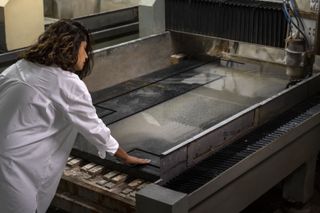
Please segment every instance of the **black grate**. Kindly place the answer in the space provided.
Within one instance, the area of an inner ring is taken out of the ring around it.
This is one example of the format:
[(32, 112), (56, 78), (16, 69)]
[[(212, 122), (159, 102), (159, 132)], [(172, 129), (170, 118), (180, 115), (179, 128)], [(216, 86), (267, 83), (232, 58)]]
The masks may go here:
[(320, 96), (316, 96), (305, 102), (295, 107), (281, 116), (254, 131), (248, 135), (230, 145), (208, 158), (204, 160), (192, 168), (186, 171), (173, 179), (166, 184), (165, 187), (178, 191), (186, 193), (190, 193), (197, 189), (240, 161), (278, 138), (299, 125), (315, 113), (320, 111)]
[(277, 47), (284, 47), (287, 28), (287, 22), (282, 11), (282, 3), (276, 3), (252, 0), (166, 0), (166, 28), (170, 30), (186, 32), (199, 34), (258, 44)]

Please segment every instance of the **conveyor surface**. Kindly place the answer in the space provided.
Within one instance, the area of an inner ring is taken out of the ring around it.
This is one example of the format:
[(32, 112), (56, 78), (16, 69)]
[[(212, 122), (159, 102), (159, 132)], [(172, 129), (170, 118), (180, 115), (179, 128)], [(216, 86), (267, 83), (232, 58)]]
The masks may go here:
[[(218, 123), (243, 110), (284, 90), (287, 80), (283, 67), (267, 64), (244, 64), (223, 61), (207, 63), (186, 61), (182, 64), (128, 81), (93, 95), (98, 114), (111, 130), (112, 134), (119, 142), (123, 148), (132, 154), (138, 156), (152, 159), (151, 167), (160, 168), (159, 156), (164, 152), (176, 146)], [(84, 138), (80, 136), (77, 141), (75, 148), (81, 151), (96, 155), (96, 150), (87, 143)]]
[[(271, 70), (256, 72), (253, 68), (259, 68), (259, 64), (246, 70), (242, 69), (247, 65), (236, 64), (231, 67), (224, 66), (223, 64), (211, 63), (193, 69), (192, 73), (197, 75), (190, 75), (182, 80), (174, 81), (168, 81), (167, 87), (179, 87), (182, 82), (194, 90), (187, 90), (179, 95), (166, 101), (110, 125), (112, 133), (126, 150), (141, 149), (156, 154), (160, 154), (178, 144), (198, 133), (218, 123), (244, 109), (269, 97), (283, 90), (286, 84), (286, 77), (283, 73)], [(153, 92), (159, 96), (168, 96), (167, 92), (157, 89)], [(138, 90), (139, 95), (143, 95), (143, 100), (148, 99), (148, 93), (143, 94), (143, 90)], [(126, 102), (133, 107), (135, 103)], [(137, 100), (136, 104), (141, 103)], [(150, 99), (155, 96), (151, 95)], [(108, 120), (107, 116), (104, 121)]]
[(305, 121), (315, 113), (320, 112), (320, 95), (312, 97), (312, 98), (290, 110), (276, 119), (257, 129), (251, 133), (230, 145), (208, 158), (204, 160), (197, 165), (181, 174), (166, 184), (165, 187), (178, 191), (186, 193), (190, 193), (194, 191), (236, 164), (242, 160), (248, 157), (255, 152), (263, 148)]

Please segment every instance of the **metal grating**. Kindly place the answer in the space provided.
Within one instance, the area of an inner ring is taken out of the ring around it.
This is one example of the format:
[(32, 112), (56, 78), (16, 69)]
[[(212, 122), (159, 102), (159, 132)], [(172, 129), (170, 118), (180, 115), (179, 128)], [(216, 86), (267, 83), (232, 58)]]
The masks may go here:
[(320, 111), (320, 96), (316, 96), (301, 104), (274, 120), (259, 128), (248, 135), (230, 145), (208, 158), (204, 160), (192, 168), (186, 171), (173, 179), (166, 184), (165, 187), (178, 191), (186, 193), (191, 193), (223, 172), (253, 153), (264, 147), (288, 132), (292, 129), (298, 126), (314, 114)]
[(279, 47), (284, 47), (287, 28), (287, 22), (282, 11), (282, 4), (280, 3), (251, 0), (170, 0), (166, 0), (166, 27), (168, 30), (179, 31), (217, 37), (234, 40), (253, 43), (270, 46)]

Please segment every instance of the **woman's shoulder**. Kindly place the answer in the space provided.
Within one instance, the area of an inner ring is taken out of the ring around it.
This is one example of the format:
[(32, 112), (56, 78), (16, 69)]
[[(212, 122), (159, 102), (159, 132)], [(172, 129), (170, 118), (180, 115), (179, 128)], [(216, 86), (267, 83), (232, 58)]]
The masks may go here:
[(75, 74), (69, 71), (64, 70), (61, 68), (55, 65), (51, 65), (49, 66), (32, 62), (23, 59), (17, 62), (17, 67), (29, 71), (35, 75), (41, 76), (45, 76), (48, 80), (49, 79), (56, 84), (58, 84), (54, 86), (64, 86), (82, 84), (82, 82), (79, 77)]
[(55, 96), (60, 94), (66, 96), (77, 96), (87, 91), (86, 87), (82, 80), (75, 74), (69, 71), (64, 70), (59, 67), (54, 65), (50, 66), (34, 63), (23, 59), (17, 62), (18, 69), (20, 67), (23, 69), (28, 70), (29, 74), (31, 75), (32, 81), (36, 82), (37, 86), (46, 87), (41, 89), (45, 90)]
[(70, 72), (68, 73), (64, 73), (63, 75), (59, 75), (59, 86), (63, 94), (73, 99), (82, 97), (90, 95), (86, 85), (85, 84), (76, 74)]

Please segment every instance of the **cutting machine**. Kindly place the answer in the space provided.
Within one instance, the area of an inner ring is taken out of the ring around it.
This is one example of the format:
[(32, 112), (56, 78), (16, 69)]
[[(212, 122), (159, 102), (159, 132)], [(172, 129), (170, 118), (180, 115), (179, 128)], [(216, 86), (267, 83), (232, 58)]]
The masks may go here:
[[(300, 1), (277, 1), (171, 0), (161, 1), (142, 1), (139, 18), (145, 18), (139, 32), (145, 36), (139, 39), (94, 51), (95, 70), (85, 81), (92, 93), (93, 101), (99, 116), (111, 130), (112, 134), (130, 154), (151, 159), (151, 165), (136, 167), (123, 165), (112, 157), (102, 160), (97, 157), (96, 150), (79, 135), (67, 166), (55, 200), (54, 205), (69, 211), (84, 209), (92, 211), (141, 212), (239, 212), (274, 186), (282, 181), (284, 197), (291, 201), (305, 203), (312, 197), (315, 166), (319, 147), (320, 98), (318, 85), (320, 77), (313, 65), (317, 47), (311, 34), (307, 32), (309, 28), (317, 30), (316, 12), (302, 12)], [(92, 163), (102, 169), (96, 172), (86, 168)], [(148, 32), (157, 33), (147, 36)]]

